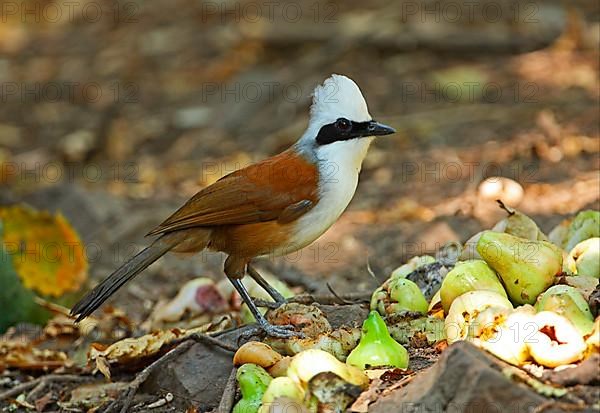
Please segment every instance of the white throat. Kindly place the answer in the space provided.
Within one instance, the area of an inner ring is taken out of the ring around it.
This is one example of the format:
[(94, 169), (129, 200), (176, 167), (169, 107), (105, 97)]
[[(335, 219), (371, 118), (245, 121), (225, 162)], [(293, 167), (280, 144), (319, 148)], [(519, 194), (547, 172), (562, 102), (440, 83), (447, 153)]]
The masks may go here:
[(319, 173), (319, 202), (312, 210), (298, 220), (294, 236), (285, 251), (281, 251), (281, 254), (289, 253), (305, 247), (314, 241), (335, 223), (350, 203), (357, 188), (359, 175), (364, 157), (373, 138), (361, 138), (348, 141), (341, 141), (319, 147), (313, 147), (312, 154), (302, 151), (304, 155), (310, 157), (317, 162)]

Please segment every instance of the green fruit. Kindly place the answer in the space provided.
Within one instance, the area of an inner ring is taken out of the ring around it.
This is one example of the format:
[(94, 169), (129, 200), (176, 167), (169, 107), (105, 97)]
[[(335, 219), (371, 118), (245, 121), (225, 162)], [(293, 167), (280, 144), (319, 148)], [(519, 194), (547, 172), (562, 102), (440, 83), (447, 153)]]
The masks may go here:
[(578, 243), (569, 253), (569, 258), (574, 260), (577, 274), (596, 278), (600, 278), (600, 238), (594, 237)]
[(419, 312), (425, 314), (428, 309), (428, 303), (418, 285), (412, 281), (404, 278), (396, 277), (390, 277), (383, 285), (375, 290), (371, 296), (370, 309), (378, 312), (382, 315), (396, 314), (404, 311)]
[(454, 267), (446, 276), (443, 281), (440, 291), (440, 297), (445, 314), (448, 314), (449, 309), (453, 300), (457, 297), (469, 291), (484, 290), (496, 292), (505, 297), (507, 297), (506, 293), (494, 270), (493, 270), (482, 260), (468, 260), (470, 261), (458, 262)]
[(417, 256), (413, 257), (406, 263), (395, 269), (391, 274), (390, 278), (404, 278), (414, 271), (423, 266), (435, 262), (435, 258), (427, 255)]
[(580, 242), (590, 238), (600, 237), (600, 211), (586, 210), (578, 213), (571, 223), (568, 230), (566, 242), (564, 246), (565, 250), (569, 251), (575, 247)]
[(547, 241), (546, 235), (542, 232), (534, 221), (526, 215), (516, 210), (509, 208), (502, 203), (501, 206), (509, 215), (509, 216), (498, 222), (492, 230), (498, 232), (502, 232), (526, 239), (533, 240), (542, 240)]
[(598, 278), (582, 275), (575, 276), (570, 276), (564, 277), (563, 283), (575, 288), (584, 298), (584, 299), (589, 300), (590, 295), (591, 295), (600, 281)]
[(586, 301), (579, 291), (573, 287), (565, 285), (555, 285), (538, 297), (535, 307), (538, 312), (545, 311), (551, 311), (560, 315), (568, 319), (578, 330), (582, 336), (589, 334), (593, 328), (593, 317), (589, 307)]
[(480, 238), (484, 231), (482, 231), (475, 234), (468, 239), (463, 246), (459, 260), (464, 261), (477, 259), (481, 259), (481, 257), (476, 250), (476, 246)]
[(321, 373), (330, 372), (340, 377), (347, 382), (365, 389), (369, 383), (369, 379), (363, 371), (354, 366), (339, 361), (335, 356), (328, 352), (317, 348), (311, 348), (302, 351), (295, 355), (292, 359), (287, 370), (287, 377), (291, 378), (306, 390), (312, 378)]
[(391, 280), (390, 287), (390, 298), (397, 303), (395, 303), (390, 305), (390, 310), (386, 311), (389, 313), (397, 313), (403, 311), (419, 312), (423, 314), (427, 313), (428, 307), (427, 301), (417, 284), (407, 279), (401, 278)]
[(401, 319), (388, 326), (388, 330), (393, 339), (399, 343), (405, 345), (409, 345), (417, 338), (419, 342), (426, 341), (430, 346), (446, 338), (444, 330), (444, 320), (440, 318), (432, 316), (423, 316), (418, 318), (407, 318)]
[(533, 304), (539, 295), (554, 283), (555, 275), (562, 271), (562, 251), (554, 245), (546, 241), (537, 241), (527, 240), (509, 234), (486, 231), (480, 238), (477, 245), (477, 251), (491, 268), (495, 270), (502, 280), (506, 291), (511, 301), (515, 304)]
[(389, 301), (389, 297), (388, 293), (384, 288), (384, 286), (379, 286), (373, 293), (371, 297), (370, 306), (370, 310), (374, 311), (378, 311), (380, 314), (385, 315), (386, 313), (386, 302)]
[(553, 228), (548, 234), (548, 240), (557, 246), (564, 247), (566, 243), (568, 232), (569, 227), (571, 220), (565, 219)]
[(236, 376), (240, 389), (243, 398), (234, 406), (233, 413), (257, 413), (261, 405), (263, 395), (273, 378), (261, 367), (254, 364), (248, 363), (241, 366), (237, 371)]
[(371, 311), (368, 317), (363, 324), (361, 338), (359, 344), (350, 354), (347, 359), (346, 363), (363, 369), (368, 367), (391, 366), (401, 368), (407, 368), (409, 359), (407, 350), (390, 336), (386, 325), (380, 315), (375, 311)]

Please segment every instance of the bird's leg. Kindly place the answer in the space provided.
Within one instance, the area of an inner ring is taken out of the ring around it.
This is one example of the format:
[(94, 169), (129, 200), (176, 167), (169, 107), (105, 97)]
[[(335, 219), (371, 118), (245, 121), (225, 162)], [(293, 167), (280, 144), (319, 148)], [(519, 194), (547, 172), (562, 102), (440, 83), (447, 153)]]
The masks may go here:
[(270, 324), (256, 306), (250, 296), (246, 288), (241, 281), (241, 279), (229, 277), (229, 279), (244, 301), (247, 305), (260, 327), (270, 336), (284, 338), (289, 338), (295, 336), (303, 336), (302, 333), (294, 331), (294, 326), (288, 325), (283, 326)]
[(280, 293), (265, 280), (251, 264), (247, 264), (247, 272), (250, 277), (257, 283), (271, 296), (278, 306), (282, 305), (287, 302), (284, 296)]

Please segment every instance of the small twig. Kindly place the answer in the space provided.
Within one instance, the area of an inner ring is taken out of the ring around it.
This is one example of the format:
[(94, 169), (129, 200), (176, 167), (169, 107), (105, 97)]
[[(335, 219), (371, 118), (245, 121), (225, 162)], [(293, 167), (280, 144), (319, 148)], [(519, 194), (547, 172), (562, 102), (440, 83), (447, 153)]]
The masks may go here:
[(200, 333), (195, 333), (187, 338), (204, 344), (213, 345), (221, 348), (228, 351), (232, 352), (236, 352), (239, 348), (236, 346), (222, 341), (209, 335), (204, 334)]
[(362, 292), (360, 293), (353, 293), (339, 294), (338, 296), (332, 295), (318, 295), (304, 294), (298, 295), (292, 298), (288, 299), (288, 302), (293, 302), (305, 304), (309, 304), (316, 303), (320, 304), (327, 305), (339, 304), (339, 300), (342, 299), (346, 301), (350, 301), (353, 305), (362, 302), (369, 302), (372, 292)]
[(306, 291), (318, 291), (320, 284), (317, 280), (308, 276), (303, 272), (297, 268), (286, 265), (275, 265), (269, 261), (261, 262), (261, 266), (267, 269), (272, 273), (277, 275), (280, 280), (291, 286), (297, 286), (301, 287)]
[(248, 325), (240, 325), (242, 326), (234, 325), (236, 326), (232, 327), (212, 333), (209, 335), (214, 338), (218, 337), (234, 332), (243, 333), (242, 329), (243, 330), (248, 329)]
[(335, 291), (329, 282), (327, 282), (326, 285), (328, 289), (334, 297), (335, 296), (342, 304), (346, 304), (350, 305), (354, 304), (354, 302), (343, 298), (339, 295)]
[(41, 380), (26, 397), (27, 402), (28, 401), (35, 401), (40, 394), (41, 394), (48, 384), (46, 380)]
[[(327, 305), (340, 304), (340, 302), (344, 304), (356, 304), (364, 302), (369, 302), (372, 292), (337, 294), (333, 292), (330, 294), (314, 295), (305, 293), (286, 299), (287, 303), (298, 303), (308, 305), (315, 303), (318, 304)], [(254, 303), (258, 306), (273, 309), (279, 308), (281, 306), (274, 302), (256, 298), (253, 298)]]
[(121, 406), (120, 413), (126, 413), (138, 389), (147, 379), (153, 371), (167, 362), (191, 348), (194, 343), (193, 340), (183, 342), (152, 363), (139, 373), (132, 382), (130, 382), (127, 389), (105, 409), (102, 410), (105, 412), (115, 412), (120, 404)]
[[(276, 309), (280, 307), (280, 304), (276, 303), (276, 302), (258, 298), (252, 298), (252, 300), (257, 307), (262, 307), (272, 309)], [(288, 302), (290, 302), (289, 299)]]
[(154, 402), (147, 405), (146, 408), (148, 409), (152, 409), (164, 406), (172, 401), (174, 397), (172, 393), (168, 392), (165, 396), (160, 398)]
[(497, 199), (496, 201), (499, 205), (500, 208), (507, 212), (509, 216), (511, 216), (515, 214), (515, 210), (512, 209), (505, 205), (503, 201), (501, 199)]
[(91, 380), (95, 379), (90, 376), (81, 376), (69, 374), (62, 375), (56, 374), (48, 374), (50, 375), (43, 376), (22, 384), (16, 386), (0, 394), (0, 401), (20, 394), (33, 388), (36, 389), (43, 383), (44, 387), (53, 382), (78, 382)]
[(35, 408), (35, 406), (25, 400), (17, 399), (13, 401), (13, 403), (28, 410), (34, 410)]
[(49, 311), (55, 314), (63, 315), (69, 317), (70, 310), (67, 308), (58, 304), (50, 302), (40, 297), (36, 296), (34, 298), (34, 302)]
[(236, 378), (237, 368), (233, 367), (230, 374), (224, 389), (223, 395), (219, 404), (217, 411), (219, 413), (230, 413), (232, 409), (234, 404), (237, 386), (236, 382)]
[(233, 345), (229, 344), (203, 333), (196, 333), (174, 342), (175, 347), (149, 365), (136, 376), (133, 381), (129, 383), (127, 390), (123, 392), (121, 396), (114, 400), (103, 412), (109, 412), (116, 411), (119, 405), (122, 405), (120, 412), (125, 413), (131, 404), (135, 395), (142, 384), (146, 381), (153, 371), (189, 349), (196, 342), (217, 346), (231, 352), (237, 351), (237, 347)]
[(371, 258), (367, 257), (366, 261), (367, 273), (379, 284), (383, 281), (380, 281), (372, 269), (372, 268), (370, 264), (370, 259)]
[(238, 350), (238, 346), (233, 345), (220, 340), (211, 335), (199, 332), (175, 340), (170, 343), (171, 346), (177, 346), (187, 341), (192, 340), (201, 343), (218, 347), (231, 352), (235, 352)]

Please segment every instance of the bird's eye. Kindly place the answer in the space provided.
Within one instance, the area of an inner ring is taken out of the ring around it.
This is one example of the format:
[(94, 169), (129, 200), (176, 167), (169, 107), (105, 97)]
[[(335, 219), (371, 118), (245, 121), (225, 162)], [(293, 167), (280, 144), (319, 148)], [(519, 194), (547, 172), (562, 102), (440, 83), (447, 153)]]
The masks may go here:
[(352, 125), (350, 121), (347, 119), (343, 118), (339, 118), (338, 120), (337, 118), (336, 125), (337, 129), (343, 132), (347, 132), (351, 129)]

